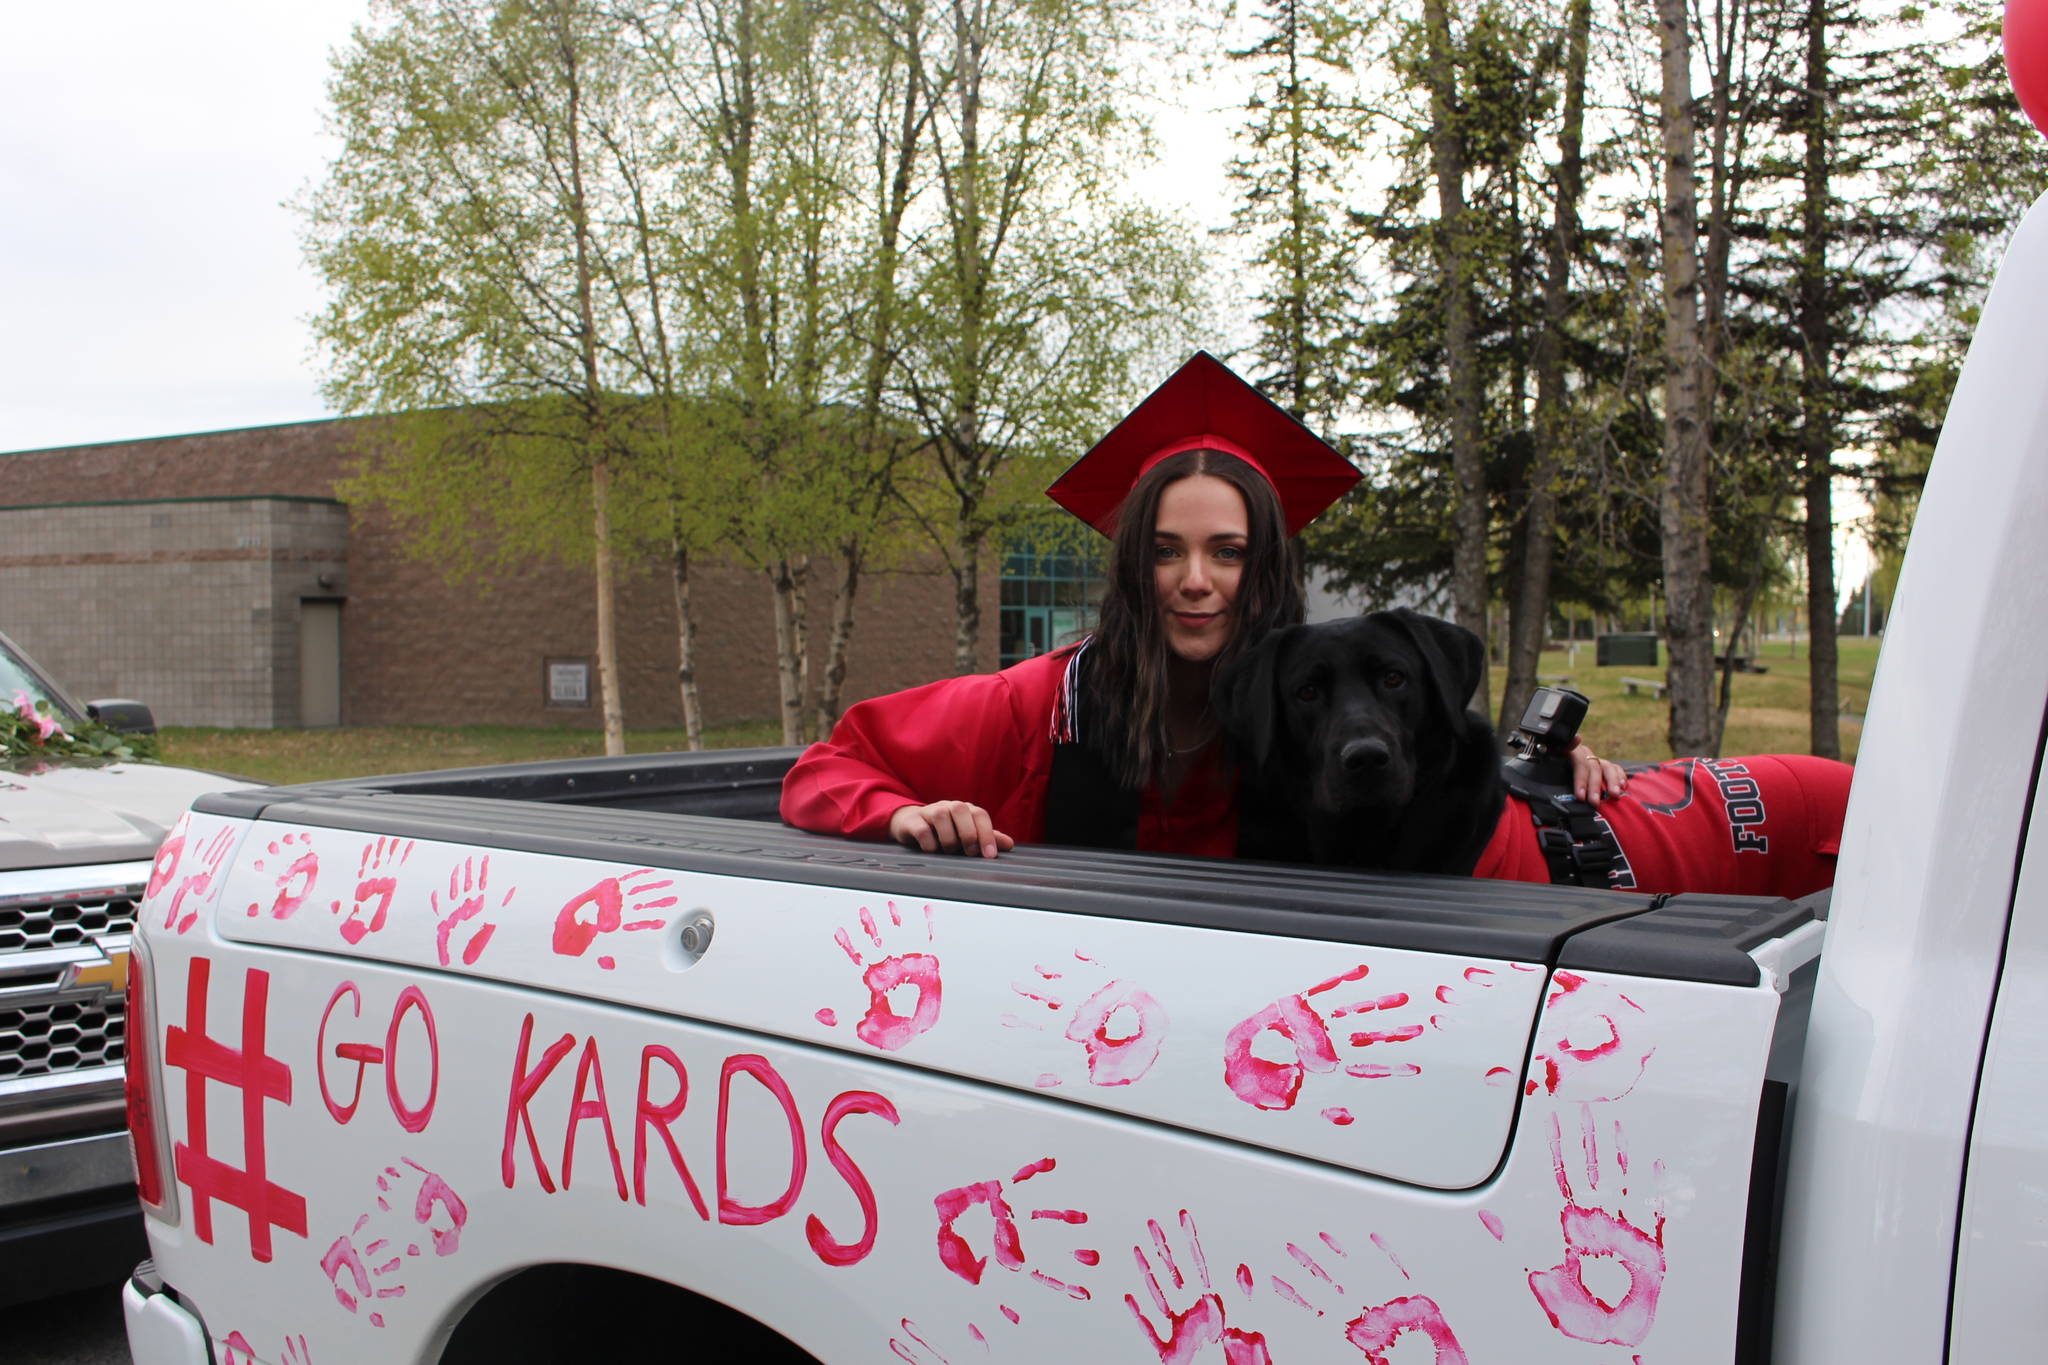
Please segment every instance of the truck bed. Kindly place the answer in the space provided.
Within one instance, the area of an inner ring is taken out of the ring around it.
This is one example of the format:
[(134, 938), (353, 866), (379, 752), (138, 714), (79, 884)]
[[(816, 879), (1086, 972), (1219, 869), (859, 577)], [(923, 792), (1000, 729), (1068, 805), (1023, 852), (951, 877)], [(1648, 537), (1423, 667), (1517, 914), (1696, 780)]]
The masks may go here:
[(1750, 950), (1826, 913), (1827, 894), (1804, 899), (1655, 895), (1238, 860), (1217, 860), (1050, 845), (1024, 846), (990, 862), (810, 834), (782, 825), (777, 810), (781, 779), (799, 750), (765, 748), (556, 761), (427, 772), (216, 794), (194, 805), (203, 813), (582, 858), (630, 858), (656, 866), (888, 893), (996, 900), (1025, 908), (1434, 952), (1454, 952), (1562, 966), (1742, 985), (1759, 980)]

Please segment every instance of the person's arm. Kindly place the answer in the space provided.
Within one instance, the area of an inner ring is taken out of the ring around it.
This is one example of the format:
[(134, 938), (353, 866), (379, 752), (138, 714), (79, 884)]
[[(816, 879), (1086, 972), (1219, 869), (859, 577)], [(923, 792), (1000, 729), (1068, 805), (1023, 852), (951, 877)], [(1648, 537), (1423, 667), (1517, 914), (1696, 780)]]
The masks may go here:
[(894, 842), (926, 852), (955, 852), (992, 858), (1013, 848), (1016, 841), (1008, 834), (995, 828), (993, 816), (982, 807), (966, 801), (950, 800), (898, 807), (889, 818), (888, 835)]
[(1586, 744), (1583, 738), (1575, 735), (1570, 755), (1573, 771), (1573, 792), (1579, 800), (1593, 805), (1606, 798), (1620, 795), (1627, 787), (1627, 775), (1618, 764), (1598, 757)]
[(878, 841), (893, 841), (928, 852), (953, 851), (992, 856), (1015, 845), (1011, 833), (997, 828), (991, 811), (1024, 775), (1025, 760), (1012, 688), (1002, 675), (969, 675), (858, 703), (845, 712), (829, 739), (808, 748), (784, 779), (780, 810), (786, 822), (807, 830)]

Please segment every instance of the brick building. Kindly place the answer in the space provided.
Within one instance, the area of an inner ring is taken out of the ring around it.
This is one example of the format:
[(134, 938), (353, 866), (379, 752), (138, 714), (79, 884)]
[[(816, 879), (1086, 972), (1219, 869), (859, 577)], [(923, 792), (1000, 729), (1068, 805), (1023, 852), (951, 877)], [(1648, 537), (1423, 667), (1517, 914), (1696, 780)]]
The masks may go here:
[[(545, 562), (450, 584), (432, 564), (407, 553), (403, 532), (379, 506), (345, 504), (335, 492), (355, 461), (356, 421), (341, 419), (0, 455), (0, 626), (78, 693), (146, 700), (165, 724), (277, 727), (328, 724), (598, 724), (592, 577)], [(777, 704), (770, 589), (762, 574), (721, 566), (694, 575), (699, 681), (708, 724), (774, 717)], [(846, 700), (913, 685), (952, 672), (952, 580), (941, 572), (869, 573), (862, 588)], [(675, 608), (665, 565), (623, 566), (618, 590), (621, 693), (628, 726), (680, 726)], [(1074, 587), (1005, 579), (993, 563), (984, 578), (983, 668), (998, 666), (997, 628), (1018, 636), (1069, 620)], [(829, 619), (830, 594), (812, 591), (813, 621)]]

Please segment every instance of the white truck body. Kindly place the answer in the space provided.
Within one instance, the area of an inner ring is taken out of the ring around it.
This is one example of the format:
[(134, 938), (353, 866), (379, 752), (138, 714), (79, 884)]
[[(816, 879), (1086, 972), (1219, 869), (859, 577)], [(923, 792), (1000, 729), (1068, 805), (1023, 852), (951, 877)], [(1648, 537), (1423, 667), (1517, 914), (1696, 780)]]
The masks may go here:
[[(771, 823), (778, 754), (538, 765), (206, 798), (162, 851), (143, 911), (143, 1166), (159, 1165), (168, 1194), (149, 1221), (155, 1262), (127, 1291), (139, 1362), (471, 1360), (490, 1320), (552, 1323), (518, 1358), (598, 1358), (638, 1285), (676, 1285), (698, 1296), (630, 1340), (687, 1359), (783, 1359), (730, 1348), (734, 1323), (827, 1362), (1404, 1362), (1912, 1362), (2035, 1358), (2047, 1336), (2048, 821), (2034, 803), (2048, 701), (2048, 582), (2029, 561), (2048, 502), (2048, 404), (2034, 331), (2048, 304), (2048, 211), (2038, 205), (2017, 234), (1957, 393), (1920, 516), (1865, 734), (1832, 905), (1612, 893), (1047, 848), (973, 863), (802, 835)], [(605, 1292), (577, 1297), (539, 1267), (605, 1266)]]

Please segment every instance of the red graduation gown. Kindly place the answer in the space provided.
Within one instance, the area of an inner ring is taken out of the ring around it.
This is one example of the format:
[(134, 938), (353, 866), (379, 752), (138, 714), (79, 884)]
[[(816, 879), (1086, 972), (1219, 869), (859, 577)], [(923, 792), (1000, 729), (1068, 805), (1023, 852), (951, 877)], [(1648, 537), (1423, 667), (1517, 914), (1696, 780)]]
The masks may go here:
[[(886, 841), (889, 818), (901, 806), (947, 800), (967, 800), (989, 811), (995, 828), (1026, 844), (1045, 841), (1046, 797), (1052, 766), (1054, 708), (1072, 648), (1024, 661), (1000, 673), (952, 677), (848, 707), (828, 739), (810, 746), (785, 776), (780, 807), (783, 820), (804, 830)], [(1212, 744), (1168, 803), (1152, 785), (1141, 794), (1137, 844), (1144, 851), (1230, 856), (1235, 852), (1237, 825), (1235, 787)]]
[[(1624, 858), (1615, 885), (1644, 892), (1692, 892), (1799, 897), (1832, 885), (1852, 770), (1847, 764), (1803, 755), (1769, 755), (1721, 759), (1679, 759), (1630, 772), (1627, 791), (1599, 806), (1599, 817), (1611, 830)], [(1493, 836), (1474, 869), (1473, 876), (1535, 882), (1551, 880), (1527, 803), (1511, 795)]]

